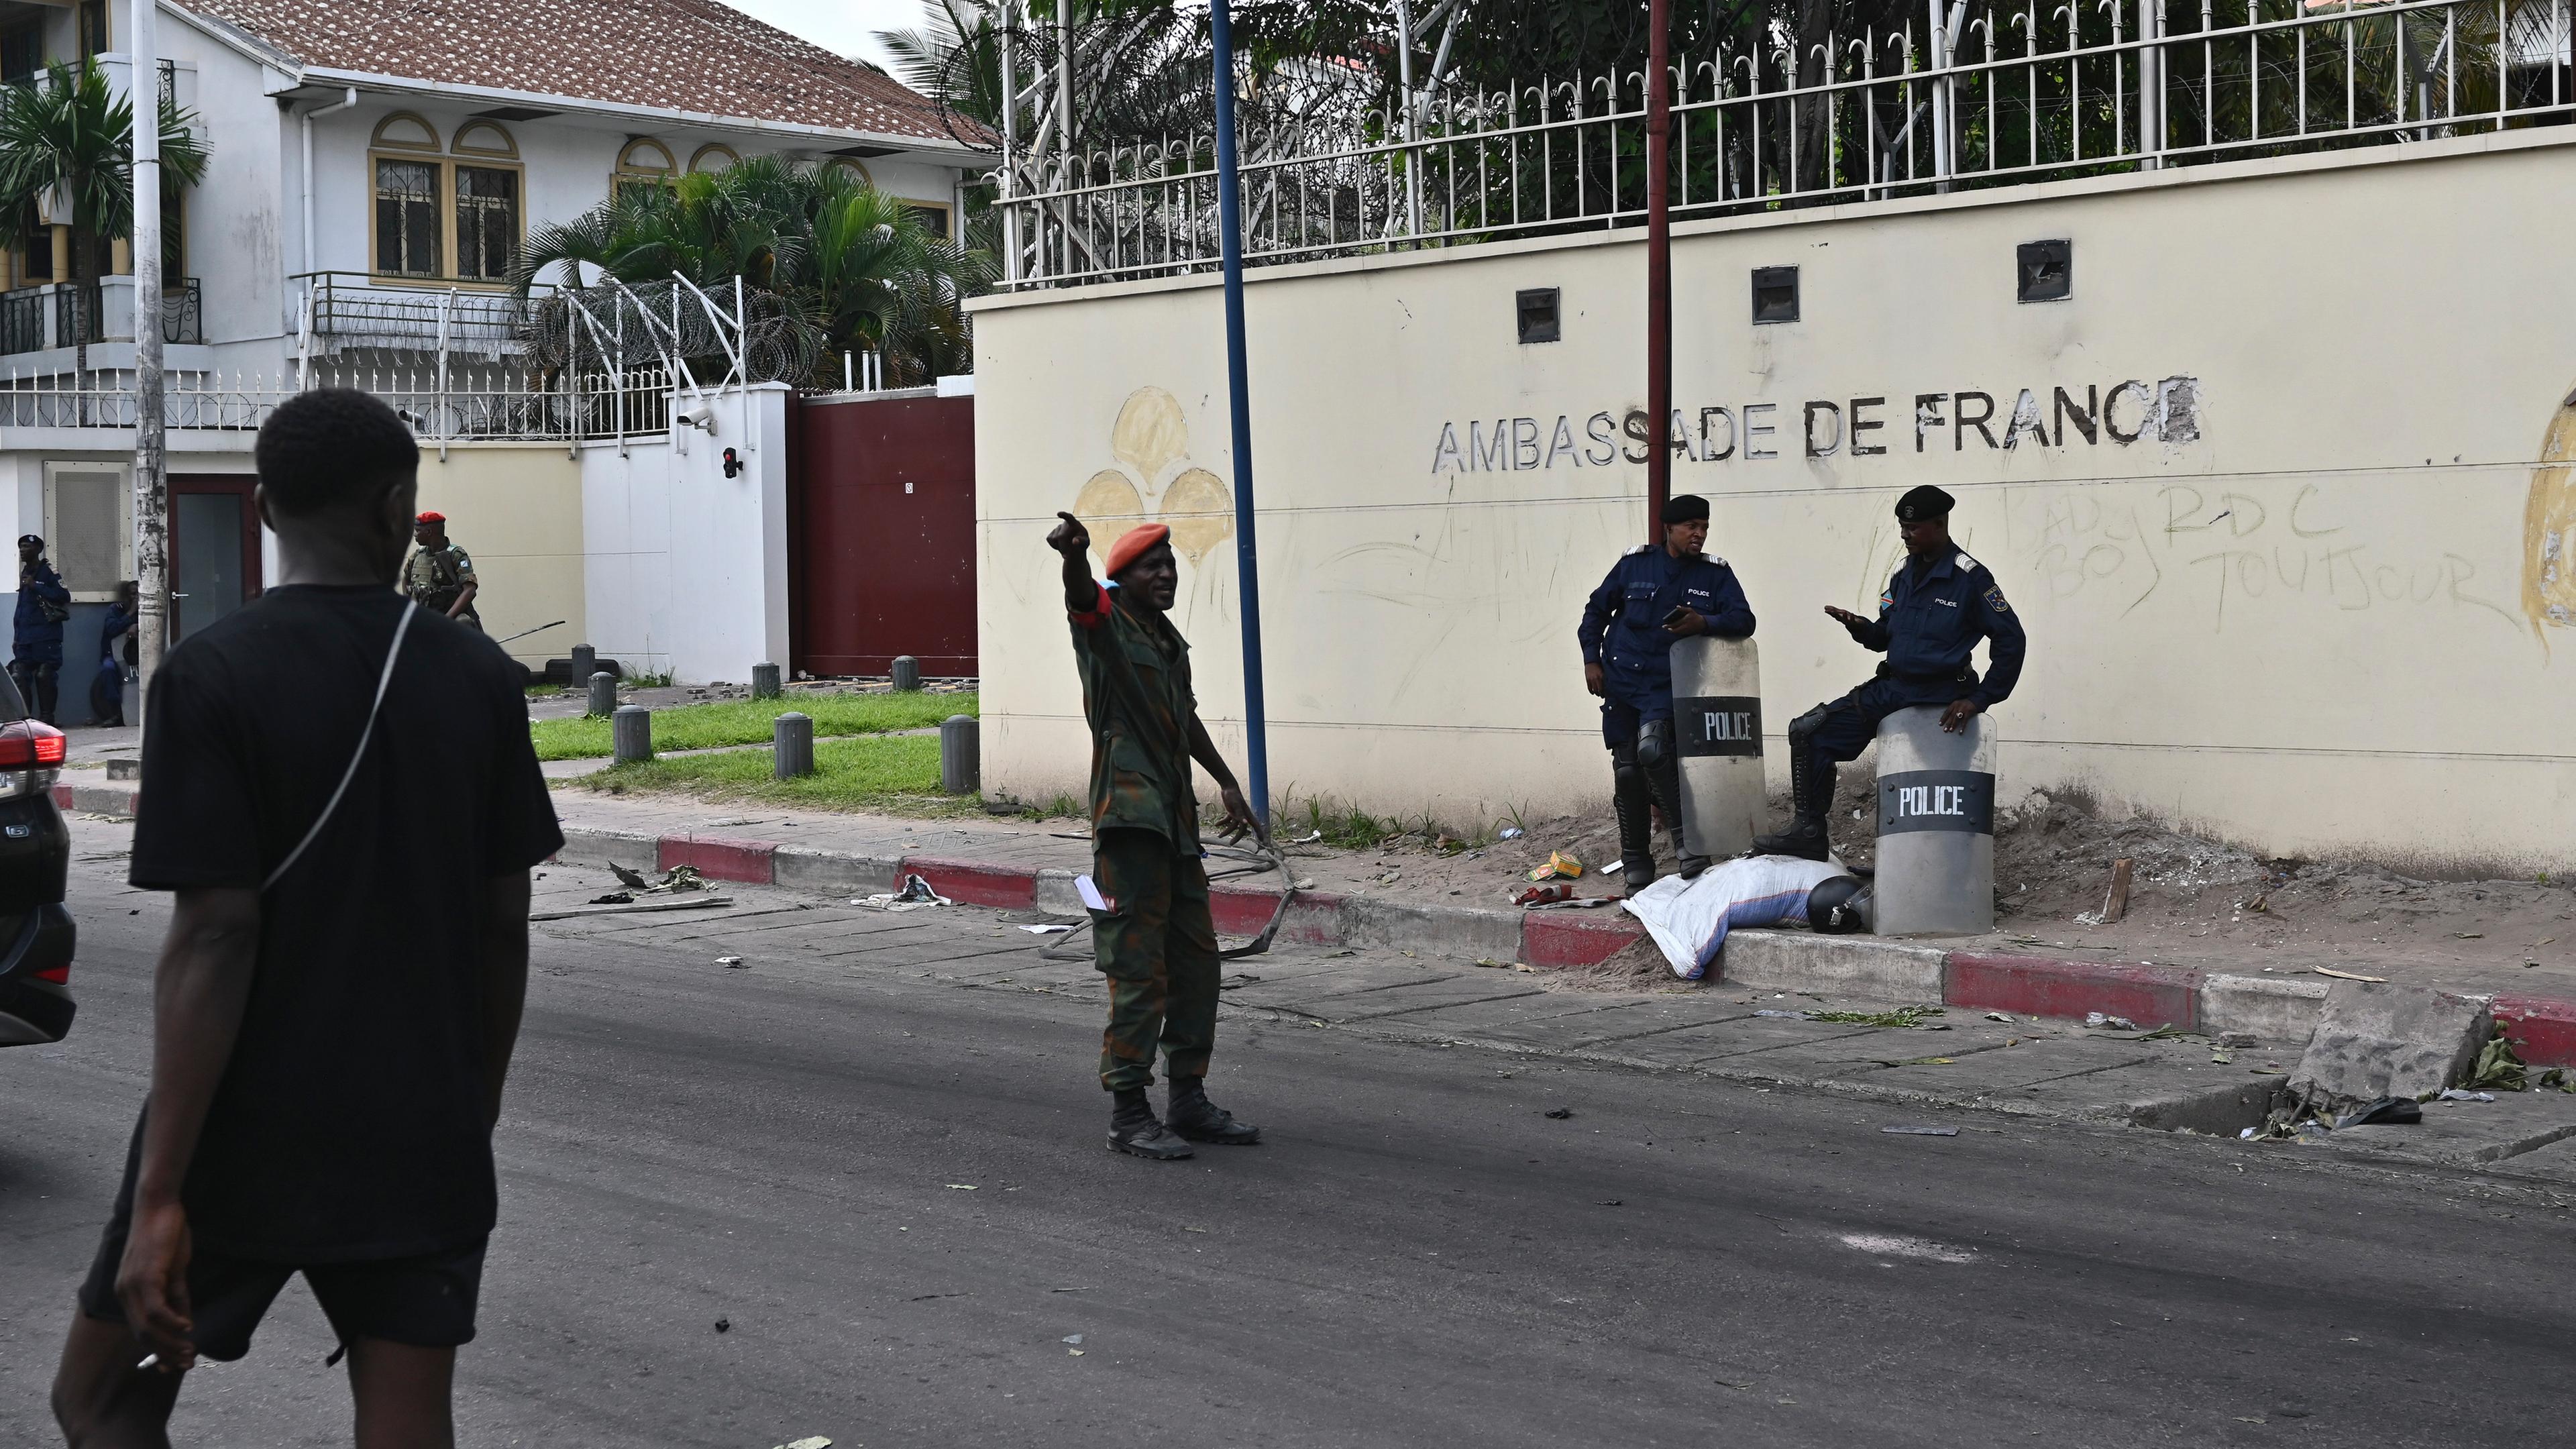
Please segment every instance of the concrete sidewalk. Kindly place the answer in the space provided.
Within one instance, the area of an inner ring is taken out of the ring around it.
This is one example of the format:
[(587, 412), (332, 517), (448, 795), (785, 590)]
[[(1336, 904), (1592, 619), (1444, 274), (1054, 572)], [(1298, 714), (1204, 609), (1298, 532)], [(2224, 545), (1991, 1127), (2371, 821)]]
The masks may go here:
[[(2120, 960), (2027, 936), (1929, 942), (1815, 936), (1803, 931), (1744, 931), (1731, 938), (1712, 983), (2079, 1019), (2093, 1011), (2203, 1033), (2241, 1032), (2271, 1043), (2304, 1043), (2318, 1024), (2334, 977), (2279, 959)], [(919, 873), (943, 894), (971, 904), (1081, 914), (1072, 879), (1090, 868), (1089, 836), (1077, 821), (916, 820), (566, 791), (557, 795), (572, 859), (660, 867), (689, 863), (711, 878), (851, 895), (892, 889), (901, 873)], [(1301, 885), (1281, 921), (1282, 937), (1306, 944), (1397, 949), (1426, 956), (1560, 968), (1595, 965), (1639, 939), (1636, 922), (1614, 909), (1525, 912), (1409, 886), (1368, 852), (1301, 852), (1290, 857)], [(2329, 970), (2490, 999), (2524, 1060), (2536, 1066), (2576, 1065), (2576, 990), (2552, 976), (2505, 978), (2345, 955)], [(1249, 936), (1268, 921), (1278, 896), (1268, 880), (1252, 877), (1214, 890), (1219, 930)]]

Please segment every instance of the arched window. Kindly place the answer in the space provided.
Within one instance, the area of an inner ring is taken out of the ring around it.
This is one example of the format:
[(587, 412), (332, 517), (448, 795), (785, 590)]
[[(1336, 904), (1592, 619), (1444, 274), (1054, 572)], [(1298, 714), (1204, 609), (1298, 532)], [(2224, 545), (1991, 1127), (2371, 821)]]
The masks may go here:
[(632, 137), (620, 152), (612, 182), (612, 195), (624, 196), (632, 186), (668, 186), (679, 174), (677, 165), (669, 149), (660, 142), (649, 137)]
[(396, 111), (378, 123), (370, 141), (375, 205), (371, 220), (374, 271), (384, 275), (429, 278), (441, 277), (444, 235), (443, 198), (447, 180), (435, 128), (417, 114)]
[(460, 159), (452, 163), (457, 277), (464, 280), (504, 282), (510, 276), (521, 243), (523, 174), (515, 142), (506, 129), (488, 120), (473, 120), (458, 129), (450, 147)]
[(861, 183), (873, 186), (873, 178), (865, 166), (856, 159), (845, 157), (835, 157), (827, 160), (826, 165), (844, 170)]
[(692, 173), (719, 173), (740, 162), (740, 157), (731, 147), (718, 143), (711, 143), (698, 149), (691, 158), (688, 169)]

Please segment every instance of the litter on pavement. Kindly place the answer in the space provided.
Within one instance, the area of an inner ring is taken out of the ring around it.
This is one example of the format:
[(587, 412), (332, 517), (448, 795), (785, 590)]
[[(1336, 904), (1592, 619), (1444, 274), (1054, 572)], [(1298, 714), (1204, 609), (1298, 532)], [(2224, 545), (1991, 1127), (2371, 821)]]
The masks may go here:
[(1960, 1134), (1957, 1127), (1911, 1126), (1895, 1125), (1881, 1127), (1881, 1132), (1885, 1134), (1954, 1137)]
[(595, 904), (550, 911), (532, 911), (527, 919), (533, 922), (612, 914), (644, 913), (729, 908), (733, 903), (730, 897), (706, 894), (681, 897), (666, 897), (623, 904)]
[(1543, 1113), (1547, 1118), (1559, 1120), (1570, 1119), (1574, 1114), (1570, 1108), (1560, 1107)]
[(2456, 1088), (2445, 1088), (2438, 1093), (2437, 1100), (2446, 1101), (2475, 1102), (2492, 1102), (2497, 1100), (2492, 1093), (2480, 1091), (2467, 1091)]
[(2126, 1031), (2134, 1031), (2138, 1029), (2133, 1021), (2127, 1018), (2096, 1011), (2087, 1013), (2085, 1024), (2087, 1028), (2103, 1028)]
[(2338, 1129), (2362, 1125), (2399, 1125), (2421, 1123), (2422, 1114), (2420, 1105), (2411, 1099), (2392, 1097), (2383, 1097), (2358, 1107), (2338, 1118), (2332, 1125)]
[(742, 969), (745, 965), (745, 959), (738, 955), (718, 956), (716, 964), (731, 969)]
[(853, 900), (851, 904), (867, 908), (895, 912), (951, 905), (953, 901), (940, 895), (918, 874), (908, 873), (902, 879), (901, 889), (894, 892), (873, 894)]
[(1578, 859), (1567, 852), (1551, 852), (1548, 862), (1528, 872), (1528, 879), (1533, 882), (1542, 882), (1555, 879), (1575, 879), (1581, 876), (1584, 868)]
[(1075, 928), (1071, 924), (1059, 923), (1046, 923), (1042, 924), (1022, 924), (1017, 929), (1034, 934), (1052, 934), (1069, 932)]

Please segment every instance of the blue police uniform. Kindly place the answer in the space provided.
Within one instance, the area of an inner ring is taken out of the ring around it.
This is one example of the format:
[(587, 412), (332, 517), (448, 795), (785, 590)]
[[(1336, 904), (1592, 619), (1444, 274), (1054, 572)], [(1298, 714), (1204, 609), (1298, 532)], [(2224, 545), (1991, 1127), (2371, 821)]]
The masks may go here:
[(1664, 547), (1645, 544), (1623, 556), (1589, 598), (1578, 633), (1585, 663), (1602, 665), (1604, 676), (1603, 726), (1605, 743), (1614, 749), (1635, 740), (1640, 725), (1672, 718), (1670, 650), (1677, 638), (1660, 626), (1675, 607), (1687, 606), (1707, 618), (1707, 634), (1737, 639), (1754, 634), (1756, 618), (1733, 572), (1723, 559), (1704, 554), (1676, 560)]
[[(1756, 619), (1731, 568), (1721, 559), (1702, 554), (1676, 558), (1664, 547), (1648, 543), (1621, 557), (1589, 599), (1577, 633), (1585, 662), (1603, 670), (1602, 734), (1613, 759), (1614, 794), (1626, 879), (1633, 890), (1653, 881), (1652, 811), (1660, 809), (1672, 833), (1674, 852), (1684, 876), (1696, 875), (1708, 862), (1686, 853), (1680, 813), (1679, 753), (1674, 737), (1670, 650), (1676, 639), (1661, 623), (1679, 606), (1703, 615), (1706, 634), (1730, 638), (1750, 637)], [(1664, 523), (1706, 519), (1706, 500), (1685, 494), (1669, 501)]]
[(45, 612), (48, 603), (59, 613), (67, 613), (71, 595), (54, 569), (40, 555), (23, 570), (14, 610), (13, 656), (8, 671), (31, 715), (49, 724), (54, 722), (58, 691), (58, 678), (63, 659), (64, 621)]
[[(2027, 637), (1989, 569), (1953, 544), (1927, 562), (1910, 558), (1899, 566), (1880, 597), (1878, 619), (1850, 630), (1857, 643), (1888, 656), (1873, 679), (1792, 721), (1788, 731), (1797, 818), (1788, 832), (1756, 841), (1757, 851), (1823, 856), (1836, 765), (1856, 758), (1874, 739), (1885, 717), (1903, 708), (1972, 699), (1985, 709), (2007, 700), (2022, 673)], [(1981, 639), (1987, 642), (1990, 668), (1982, 679), (1971, 663), (1973, 648)]]

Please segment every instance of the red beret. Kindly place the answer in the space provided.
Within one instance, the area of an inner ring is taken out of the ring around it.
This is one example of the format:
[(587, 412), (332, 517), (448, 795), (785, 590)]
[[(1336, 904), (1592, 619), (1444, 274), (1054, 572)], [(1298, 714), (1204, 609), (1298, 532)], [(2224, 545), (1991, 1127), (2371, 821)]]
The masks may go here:
[(436, 511), (423, 511), (417, 515), (416, 523), (421, 524), (437, 523), (442, 524), (446, 521), (444, 514)]
[(1106, 573), (1113, 579), (1147, 552), (1168, 540), (1171, 530), (1166, 524), (1142, 524), (1123, 534), (1107, 553)]

